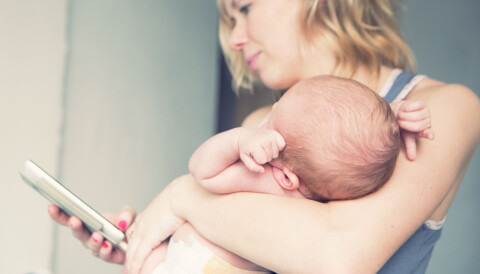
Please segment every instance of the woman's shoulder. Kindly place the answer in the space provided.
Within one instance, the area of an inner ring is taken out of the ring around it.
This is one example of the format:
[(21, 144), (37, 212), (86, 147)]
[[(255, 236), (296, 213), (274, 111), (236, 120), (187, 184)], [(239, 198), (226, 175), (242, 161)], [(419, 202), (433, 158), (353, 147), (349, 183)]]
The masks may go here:
[(254, 111), (247, 116), (244, 120), (242, 124), (242, 126), (247, 127), (257, 127), (263, 122), (266, 117), (270, 112), (272, 107), (273, 106), (269, 105), (260, 108)]
[(453, 103), (467, 100), (474, 104), (480, 104), (477, 95), (471, 90), (467, 87), (460, 84), (452, 84), (446, 83), (430, 78), (426, 78), (421, 81), (408, 97), (408, 99), (417, 100), (424, 100), (429, 101), (434, 100), (438, 97), (442, 98), (446, 97), (453, 99)]
[(452, 125), (447, 122), (447, 120), (453, 123), (459, 123), (467, 125), (472, 130), (476, 136), (480, 136), (480, 101), (477, 95), (472, 90), (465, 86), (460, 84), (450, 84), (429, 78), (424, 78), (411, 93), (408, 97), (409, 100), (420, 100), (426, 102), (432, 113), (432, 120), (435, 121), (438, 116), (442, 117), (442, 124)]

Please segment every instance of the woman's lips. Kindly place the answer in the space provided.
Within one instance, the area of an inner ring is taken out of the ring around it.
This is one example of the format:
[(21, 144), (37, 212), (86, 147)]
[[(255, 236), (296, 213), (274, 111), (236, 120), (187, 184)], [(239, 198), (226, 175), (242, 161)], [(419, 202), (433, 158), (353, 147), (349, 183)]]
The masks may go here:
[(253, 73), (256, 69), (256, 64), (258, 60), (260, 53), (260, 52), (257, 53), (248, 57), (246, 60), (247, 63), (250, 68), (250, 69)]

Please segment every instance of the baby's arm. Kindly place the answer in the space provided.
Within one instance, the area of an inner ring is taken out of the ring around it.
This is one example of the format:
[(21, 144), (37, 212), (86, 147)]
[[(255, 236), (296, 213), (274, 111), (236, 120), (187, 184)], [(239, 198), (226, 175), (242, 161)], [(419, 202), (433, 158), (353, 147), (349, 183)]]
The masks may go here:
[(201, 185), (210, 191), (218, 193), (230, 193), (240, 191), (254, 191), (245, 186), (246, 182), (251, 186), (250, 180), (246, 180), (246, 176), (252, 176), (252, 179), (258, 179), (265, 170), (263, 165), (275, 158), (278, 157), (279, 151), (283, 150), (285, 142), (282, 136), (276, 131), (267, 129), (239, 127), (216, 135), (212, 137), (202, 144), (194, 153), (190, 159), (189, 166), (190, 172)]
[(426, 138), (430, 140), (434, 140), (434, 135), (431, 126), (431, 122), (430, 111), (424, 103), (420, 101), (399, 101), (391, 104), (392, 109), (396, 115), (401, 132), (406, 148), (406, 155), (409, 160), (414, 160), (416, 157), (416, 138)]

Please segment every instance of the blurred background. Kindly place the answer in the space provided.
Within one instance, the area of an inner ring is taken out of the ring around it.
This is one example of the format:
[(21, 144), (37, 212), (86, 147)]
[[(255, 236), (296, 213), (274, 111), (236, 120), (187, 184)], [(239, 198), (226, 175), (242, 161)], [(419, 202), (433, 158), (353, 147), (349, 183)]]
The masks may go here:
[[(188, 157), (200, 143), (216, 132), (239, 125), (247, 113), (256, 108), (274, 102), (271, 93), (259, 88), (254, 94), (242, 93), (237, 97), (230, 89), (230, 80), (218, 47), (217, 30), (218, 17), (214, 1), (120, 0), (82, 0), (0, 0), (0, 186), (0, 241), (3, 247), (0, 252), (0, 273), (26, 273), (36, 271), (56, 273), (119, 273), (122, 267), (104, 263), (90, 255), (70, 234), (68, 229), (54, 225), (48, 216), (46, 209), (48, 203), (21, 181), (18, 173), (26, 159), (33, 159), (100, 212), (114, 211), (128, 203), (141, 211), (172, 179), (187, 172)], [(405, 0), (402, 21), (405, 36), (418, 60), (418, 72), (443, 81), (463, 84), (480, 94), (480, 2), (473, 0)], [(476, 233), (480, 224), (477, 212), (480, 208), (480, 155), (478, 149), (447, 218), (442, 238), (435, 248), (428, 273), (480, 273), (480, 238)]]

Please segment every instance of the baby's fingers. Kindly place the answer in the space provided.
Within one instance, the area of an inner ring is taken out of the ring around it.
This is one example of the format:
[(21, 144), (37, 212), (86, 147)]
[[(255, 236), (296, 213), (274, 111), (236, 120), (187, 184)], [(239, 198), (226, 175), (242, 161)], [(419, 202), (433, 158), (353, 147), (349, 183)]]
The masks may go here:
[(419, 121), (415, 121), (399, 120), (398, 123), (399, 127), (403, 130), (406, 130), (412, 132), (420, 132), (425, 130), (431, 127), (431, 123), (430, 119), (426, 119)]
[(240, 157), (240, 158), (244, 164), (250, 171), (255, 172), (263, 173), (264, 171), (264, 167), (256, 162), (255, 161), (250, 155), (245, 154), (241, 154)]
[(426, 109), (426, 106), (424, 102), (420, 101), (405, 101), (401, 106), (399, 109), (399, 111), (404, 112), (411, 112)]
[(282, 151), (285, 147), (285, 141), (283, 137), (277, 132), (275, 130), (274, 135), (275, 133), (274, 139), (275, 140), (270, 143), (270, 152), (267, 162), (269, 162), (273, 159), (277, 158), (279, 155), (280, 151)]
[(403, 112), (405, 111), (398, 112), (397, 116), (398, 120), (417, 121), (428, 119), (430, 119), (430, 114), (428, 110), (426, 109), (422, 109), (424, 110), (420, 110), (411, 112)]
[(431, 140), (433, 140), (435, 136), (434, 137), (434, 133), (432, 129), (431, 128), (427, 128), (429, 129), (426, 129), (419, 133), (419, 137), (421, 137)]
[(415, 160), (416, 156), (416, 141), (415, 134), (413, 133), (404, 133), (403, 136), (404, 141), (406, 149), (406, 153), (407, 159), (411, 161)]
[(286, 143), (283, 137), (280, 133), (276, 132), (276, 137), (278, 150), (281, 151), (285, 148), (286, 144)]

